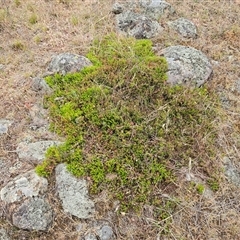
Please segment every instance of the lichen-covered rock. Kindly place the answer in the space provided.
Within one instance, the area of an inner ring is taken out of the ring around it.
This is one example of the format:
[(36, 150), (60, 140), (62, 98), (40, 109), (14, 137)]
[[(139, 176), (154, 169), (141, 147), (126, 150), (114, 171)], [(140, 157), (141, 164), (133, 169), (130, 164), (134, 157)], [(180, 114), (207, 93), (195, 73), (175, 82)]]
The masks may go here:
[(4, 228), (0, 228), (0, 240), (10, 240), (10, 239), (5, 229)]
[(113, 239), (114, 235), (112, 228), (108, 225), (105, 225), (101, 227), (98, 232), (98, 235), (101, 240), (109, 240)]
[(10, 175), (9, 170), (9, 164), (6, 162), (8, 161), (2, 158), (0, 158), (0, 184), (4, 184), (5, 180), (6, 182), (6, 177)]
[(92, 65), (91, 61), (87, 58), (83, 56), (75, 54), (69, 53), (61, 53), (61, 54), (54, 56), (51, 61), (47, 69), (47, 71), (46, 75), (48, 75), (58, 73), (64, 75), (68, 73), (78, 72), (79, 71), (83, 69), (84, 67)]
[(121, 3), (115, 2), (117, 3), (114, 3), (112, 7), (112, 11), (114, 14), (118, 14), (122, 13), (124, 9), (123, 5), (119, 4)]
[(94, 212), (95, 212), (94, 203), (89, 197), (88, 194), (87, 184), (86, 180), (77, 178), (67, 171), (66, 166), (65, 164), (59, 164), (56, 168), (56, 182), (57, 192), (62, 202), (62, 206), (65, 212), (67, 212), (79, 218), (83, 219), (87, 219), (93, 216)]
[(174, 21), (169, 21), (168, 23), (169, 27), (173, 29), (179, 33), (181, 35), (186, 38), (196, 38), (197, 36), (197, 30), (195, 25), (194, 24), (194, 23), (187, 19), (183, 18), (180, 18)]
[(159, 20), (160, 17), (167, 13), (172, 14), (175, 12), (174, 8), (168, 3), (166, 1), (162, 0), (140, 0), (140, 6), (144, 9), (143, 13), (147, 16), (153, 19), (158, 20)]
[(237, 186), (240, 187), (240, 170), (238, 169), (237, 168), (228, 157), (224, 157), (223, 160), (225, 171), (225, 175), (228, 180)]
[(24, 174), (17, 176), (4, 187), (1, 190), (1, 200), (5, 202), (6, 203), (11, 203), (22, 200), (25, 198), (34, 197), (47, 191), (48, 186), (48, 182), (46, 178), (40, 177), (36, 174), (34, 170), (32, 170)]
[(94, 221), (92, 226), (89, 227), (91, 228), (87, 230), (87, 234), (83, 237), (82, 237), (78, 240), (98, 240), (96, 239), (103, 240), (112, 240), (116, 239), (114, 235), (113, 229), (112, 228), (107, 222), (103, 221), (96, 222)]
[(14, 122), (9, 120), (4, 119), (0, 119), (0, 135), (6, 133), (7, 133), (8, 129), (8, 127)]
[(152, 38), (159, 34), (163, 29), (158, 22), (141, 14), (135, 13), (131, 11), (126, 11), (116, 16), (118, 30), (119, 30), (127, 35), (134, 37), (137, 39), (147, 39)]
[(44, 159), (46, 151), (49, 147), (56, 145), (59, 145), (63, 142), (55, 141), (40, 141), (38, 142), (30, 143), (26, 142), (22, 142), (18, 144), (17, 151), (18, 155), (21, 160), (27, 160), (33, 162), (37, 164), (41, 163)]
[(53, 220), (53, 212), (50, 205), (44, 200), (40, 198), (33, 198), (24, 202), (21, 206), (14, 210), (14, 212), (12, 216), (13, 224), (14, 225), (19, 228), (29, 230), (36, 230), (47, 231), (50, 226)]
[(40, 91), (44, 93), (50, 93), (51, 91), (51, 89), (43, 78), (38, 77), (34, 77), (36, 78), (33, 78), (32, 83), (32, 90), (37, 91), (35, 92), (40, 92)]
[(175, 85), (176, 84), (182, 84), (192, 86), (196, 86), (198, 87), (202, 85), (210, 78), (212, 71), (212, 66), (210, 62), (206, 56), (202, 52), (191, 47), (181, 46), (173, 46), (166, 48), (156, 54), (162, 55), (166, 58), (168, 65), (168, 73), (167, 71), (168, 79), (168, 83)]

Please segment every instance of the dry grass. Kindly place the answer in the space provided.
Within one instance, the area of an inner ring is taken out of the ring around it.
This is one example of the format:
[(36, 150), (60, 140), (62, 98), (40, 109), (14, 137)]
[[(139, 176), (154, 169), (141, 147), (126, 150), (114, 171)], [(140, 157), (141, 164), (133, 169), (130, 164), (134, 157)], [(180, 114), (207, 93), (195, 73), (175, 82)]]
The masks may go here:
[[(21, 0), (17, 1), (1, 0), (0, 15), (0, 64), (4, 64), (4, 69), (0, 71), (0, 118), (15, 120), (7, 135), (0, 138), (0, 157), (5, 159), (9, 163), (9, 167), (19, 162), (15, 153), (16, 145), (24, 138), (39, 139), (53, 137), (45, 133), (37, 133), (30, 130), (28, 126), (31, 122), (30, 111), (33, 105), (42, 101), (42, 97), (31, 90), (31, 81), (33, 77), (41, 75), (45, 72), (46, 65), (53, 54), (64, 52), (72, 52), (85, 55), (93, 38), (111, 32), (114, 28), (113, 18), (109, 12), (113, 1), (109, 0), (88, 0), (82, 1), (64, 0)], [(214, 72), (213, 80), (209, 83), (211, 87), (218, 90), (227, 100), (228, 105), (225, 109), (227, 116), (220, 129), (219, 142), (226, 152), (227, 156), (234, 160), (234, 165), (239, 166), (240, 152), (240, 98), (235, 86), (236, 82), (240, 77), (239, 73), (240, 63), (240, 0), (205, 1), (197, 0), (168, 0), (178, 12), (171, 18), (185, 17), (193, 21), (198, 27), (199, 37), (195, 40), (184, 40), (167, 28), (164, 19), (160, 20), (167, 32), (153, 41), (160, 47), (177, 44), (192, 46), (202, 51), (213, 60)], [(223, 179), (219, 191), (210, 197), (203, 195), (192, 197), (188, 190), (188, 183), (185, 176), (187, 168), (178, 173), (181, 180), (177, 183), (182, 190), (179, 194), (180, 201), (177, 213), (171, 217), (171, 231), (167, 238), (160, 236), (162, 223), (153, 222), (150, 217), (142, 218), (134, 215), (116, 216), (110, 213), (108, 205), (112, 204), (105, 200), (100, 199), (98, 203), (104, 215), (115, 227), (118, 239), (190, 239), (195, 240), (240, 239), (239, 200), (239, 190)], [(2, 221), (1, 225), (7, 228), (14, 239), (78, 239), (72, 232), (78, 221), (62, 213), (59, 209), (54, 196), (49, 195), (49, 200), (55, 205), (58, 216), (54, 225), (47, 233), (30, 233), (12, 228), (8, 221)], [(9, 179), (18, 173), (30, 169), (31, 165), (22, 163)], [(193, 173), (199, 179), (205, 178), (204, 176)], [(21, 42), (23, 47), (12, 47)], [(159, 225), (158, 231), (151, 226)], [(221, 167), (222, 155), (218, 160)], [(8, 179), (6, 179), (1, 182), (2, 186)], [(34, 25), (31, 19), (34, 15)], [(171, 196), (171, 189), (169, 189), (169, 197)]]

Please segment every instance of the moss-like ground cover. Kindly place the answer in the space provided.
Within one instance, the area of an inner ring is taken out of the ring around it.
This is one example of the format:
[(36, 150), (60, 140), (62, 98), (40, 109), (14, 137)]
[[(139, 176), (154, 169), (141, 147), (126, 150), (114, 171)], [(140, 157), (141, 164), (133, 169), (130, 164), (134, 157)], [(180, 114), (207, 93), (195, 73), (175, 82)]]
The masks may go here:
[[(215, 157), (216, 123), (214, 122), (217, 115), (215, 96), (205, 88), (199, 88), (195, 89), (182, 86), (169, 86), (166, 82), (167, 63), (164, 58), (155, 55), (152, 49), (152, 42), (148, 40), (137, 40), (130, 38), (121, 38), (114, 35), (110, 35), (102, 40), (94, 42), (87, 56), (92, 61), (93, 66), (87, 67), (79, 73), (69, 74), (65, 76), (56, 75), (47, 77), (46, 81), (53, 90), (52, 94), (45, 99), (46, 106), (49, 110), (51, 118), (51, 129), (66, 138), (66, 142), (60, 146), (51, 147), (47, 152), (45, 161), (36, 168), (37, 173), (47, 177), (58, 163), (65, 161), (68, 165), (68, 170), (77, 176), (88, 177), (91, 181), (91, 192), (95, 194), (107, 188), (111, 197), (119, 199), (123, 210), (132, 209), (140, 209), (145, 204), (159, 206), (163, 203), (158, 194), (163, 186), (176, 180), (178, 170), (182, 167), (187, 167), (191, 158), (192, 168), (201, 171), (211, 179), (214, 175), (216, 163), (214, 163)], [(156, 217), (165, 218), (160, 210)]]

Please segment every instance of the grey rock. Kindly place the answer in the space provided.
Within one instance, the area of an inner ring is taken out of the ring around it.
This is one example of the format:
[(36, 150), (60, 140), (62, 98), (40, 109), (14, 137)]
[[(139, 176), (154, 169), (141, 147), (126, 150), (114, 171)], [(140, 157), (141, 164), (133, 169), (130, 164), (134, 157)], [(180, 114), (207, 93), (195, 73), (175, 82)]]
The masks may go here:
[(235, 83), (235, 89), (240, 95), (240, 79), (238, 79)]
[(39, 91), (46, 93), (50, 93), (51, 91), (51, 89), (43, 78), (37, 77), (35, 78), (33, 78), (32, 83), (32, 89), (37, 92), (41, 92)]
[(8, 129), (8, 127), (14, 122), (9, 120), (4, 119), (0, 119), (0, 135), (3, 134), (7, 133)]
[(98, 240), (96, 236), (95, 235), (95, 234), (90, 233), (86, 235), (83, 239), (84, 240)]
[(57, 190), (59, 197), (62, 201), (62, 205), (65, 212), (67, 212), (79, 218), (83, 219), (87, 219), (93, 216), (94, 212), (95, 212), (94, 203), (89, 197), (88, 194), (87, 184), (86, 180), (77, 178), (67, 171), (66, 166), (65, 164), (59, 164), (56, 168), (56, 184)]
[(19, 208), (15, 209), (15, 210), (12, 216), (13, 225), (14, 225), (19, 228), (29, 230), (36, 230), (47, 231), (50, 226), (52, 222), (53, 218), (53, 212), (50, 205), (44, 200), (40, 198), (34, 198), (24, 202)]
[(54, 56), (51, 61), (47, 69), (48, 72), (45, 74), (48, 75), (58, 73), (64, 75), (68, 73), (78, 72), (79, 71), (83, 69), (84, 67), (92, 65), (91, 61), (85, 57), (80, 55), (69, 53), (61, 53), (61, 54)]
[(9, 163), (8, 165), (7, 160), (0, 158), (0, 181), (1, 183), (5, 181), (7, 176), (9, 175)]
[(10, 239), (5, 229), (4, 228), (0, 228), (0, 240), (10, 240)]
[(137, 39), (143, 39), (147, 38), (148, 39), (154, 37), (160, 33), (163, 29), (158, 22), (141, 14), (135, 13), (131, 11), (126, 11), (116, 16), (118, 30), (128, 35), (136, 38)]
[(187, 19), (183, 18), (176, 19), (178, 20), (168, 22), (169, 27), (173, 29), (179, 33), (181, 35), (186, 38), (196, 38), (197, 36), (197, 30), (195, 25), (194, 24), (194, 23)]
[(42, 127), (48, 128), (48, 112), (47, 110), (43, 108), (41, 104), (35, 104), (29, 109), (29, 113), (31, 117), (32, 121), (31, 125), (30, 123), (30, 127), (32, 130), (36, 130)]
[(194, 86), (198, 87), (204, 84), (210, 77), (212, 73), (212, 66), (210, 62), (206, 56), (202, 52), (191, 47), (181, 46), (171, 46), (160, 51), (158, 54), (162, 55), (166, 58), (168, 65), (168, 73), (167, 71), (168, 78), (167, 82), (174, 85), (177, 84), (182, 84), (190, 86)]
[(172, 14), (175, 12), (174, 8), (168, 3), (166, 1), (160, 0), (140, 0), (140, 6), (144, 9), (143, 13), (147, 16), (153, 19), (157, 20), (165, 14), (167, 13)]
[(237, 168), (228, 157), (224, 157), (223, 160), (225, 171), (225, 175), (228, 180), (237, 186), (240, 187), (240, 170), (238, 169)]
[(0, 71), (4, 70), (4, 67), (6, 67), (2, 64), (0, 64)]
[(99, 229), (98, 234), (101, 240), (110, 240), (114, 238), (114, 234), (112, 228), (110, 226), (106, 225), (102, 226), (100, 230)]
[(114, 14), (118, 14), (122, 13), (124, 9), (123, 5), (119, 4), (121, 3), (115, 2), (117, 3), (114, 3), (112, 7), (112, 11)]
[(18, 144), (17, 151), (18, 155), (21, 160), (27, 160), (33, 162), (37, 164), (41, 163), (44, 159), (46, 150), (50, 147), (55, 145), (59, 145), (63, 142), (55, 141), (40, 141), (38, 142), (30, 143), (26, 142), (22, 142)]
[(17, 176), (4, 187), (2, 188), (0, 193), (1, 195), (1, 200), (7, 203), (11, 203), (22, 200), (22, 199), (37, 196), (47, 191), (48, 183), (47, 179), (40, 177), (36, 174), (34, 170), (32, 170), (24, 174)]

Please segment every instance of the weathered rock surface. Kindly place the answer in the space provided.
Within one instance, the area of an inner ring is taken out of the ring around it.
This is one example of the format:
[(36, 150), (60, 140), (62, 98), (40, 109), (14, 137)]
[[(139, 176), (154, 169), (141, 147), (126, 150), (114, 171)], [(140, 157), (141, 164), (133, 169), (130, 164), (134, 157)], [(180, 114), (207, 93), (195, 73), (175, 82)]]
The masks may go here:
[(140, 2), (132, 1), (128, 1), (121, 4), (117, 2), (113, 5), (112, 12), (116, 14), (117, 30), (129, 36), (135, 37), (137, 39), (152, 38), (156, 36), (161, 33), (163, 29), (158, 22), (160, 17), (167, 12), (172, 12), (173, 14), (174, 10), (170, 4), (164, 1), (159, 1), (153, 0), (149, 1), (145, 0), (138, 1)]
[(15, 210), (12, 216), (13, 223), (16, 227), (28, 230), (40, 230), (44, 231), (48, 229), (52, 222), (53, 218), (53, 212), (50, 205), (44, 200), (40, 198), (33, 198), (24, 202), (19, 208), (15, 209)]
[(8, 127), (14, 122), (9, 120), (4, 119), (0, 119), (0, 135), (3, 134), (7, 133), (8, 129)]
[(113, 230), (111, 226), (106, 222), (103, 222), (99, 221), (101, 222), (96, 222), (92, 228), (90, 228), (92, 229), (87, 231), (90, 232), (83, 237), (82, 239), (82, 236), (79, 240), (114, 240), (115, 238)]
[(114, 235), (113, 231), (111, 227), (107, 225), (102, 226), (99, 230), (98, 233), (98, 234), (101, 240), (109, 240), (113, 239)]
[(22, 200), (25, 198), (33, 197), (43, 193), (47, 191), (48, 183), (47, 179), (40, 177), (36, 174), (34, 170), (32, 170), (24, 174), (17, 176), (4, 187), (1, 190), (1, 200), (5, 202), (6, 203), (11, 203)]
[(4, 228), (0, 228), (0, 240), (10, 240), (10, 239), (5, 229)]
[(160, 33), (163, 29), (158, 22), (144, 15), (132, 12), (133, 11), (126, 11), (122, 13), (117, 15), (116, 14), (117, 25), (118, 29), (122, 32), (137, 39), (143, 39), (147, 38), (147, 39), (155, 37), (156, 35)]
[(237, 170), (237, 168), (228, 157), (224, 157), (223, 159), (225, 170), (225, 175), (228, 180), (237, 186), (240, 187), (240, 172), (238, 168)]
[(80, 55), (69, 53), (61, 53), (61, 54), (54, 56), (51, 61), (47, 69), (47, 71), (46, 75), (48, 75), (58, 73), (64, 75), (71, 72), (71, 73), (79, 71), (83, 69), (84, 67), (92, 65), (91, 61), (85, 57)]
[(77, 178), (67, 171), (66, 166), (65, 164), (59, 164), (56, 168), (56, 182), (57, 192), (62, 202), (62, 204), (64, 211), (69, 213), (79, 218), (83, 219), (87, 219), (93, 216), (94, 212), (95, 212), (94, 203), (89, 197), (88, 194), (87, 184), (86, 180)]
[(187, 19), (183, 18), (180, 18), (174, 21), (169, 21), (168, 23), (169, 27), (173, 29), (178, 32), (178, 33), (184, 37), (189, 38), (196, 38), (197, 36), (197, 30), (195, 25), (194, 24), (194, 23)]
[(4, 183), (5, 178), (9, 175), (9, 169), (8, 164), (7, 164), (5, 159), (0, 158), (0, 184)]
[(51, 89), (43, 78), (38, 77), (34, 77), (36, 78), (33, 78), (32, 83), (32, 90), (37, 91), (35, 92), (40, 92), (40, 91), (44, 93), (50, 93), (51, 91)]
[(192, 86), (196, 86), (198, 87), (202, 85), (210, 78), (212, 71), (212, 66), (210, 62), (206, 56), (202, 52), (191, 47), (181, 46), (171, 46), (160, 51), (158, 54), (162, 55), (166, 58), (168, 65), (168, 83), (175, 85), (176, 84), (182, 84)]
[(41, 163), (44, 159), (46, 150), (50, 147), (55, 145), (59, 145), (62, 143), (58, 141), (40, 141), (38, 142), (30, 143), (26, 142), (22, 142), (18, 144), (17, 151), (18, 155), (21, 160), (27, 160), (37, 164)]
[(162, 0), (140, 0), (140, 5), (143, 9), (143, 13), (147, 16), (153, 18), (151, 19), (159, 20), (160, 17), (167, 13), (172, 14), (175, 12), (174, 8), (168, 3), (166, 1)]

